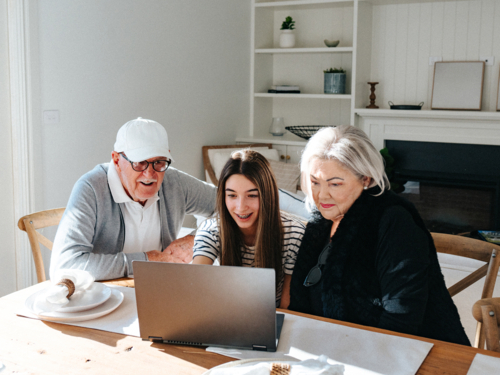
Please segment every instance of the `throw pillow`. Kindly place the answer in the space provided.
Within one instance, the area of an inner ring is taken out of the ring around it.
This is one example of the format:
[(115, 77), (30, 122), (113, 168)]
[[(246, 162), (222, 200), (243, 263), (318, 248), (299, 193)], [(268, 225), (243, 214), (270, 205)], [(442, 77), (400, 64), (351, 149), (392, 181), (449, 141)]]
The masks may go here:
[(279, 188), (295, 193), (296, 193), (300, 175), (300, 170), (298, 164), (290, 163), (289, 164), (282, 162), (272, 160), (268, 160), (276, 177), (277, 183)]

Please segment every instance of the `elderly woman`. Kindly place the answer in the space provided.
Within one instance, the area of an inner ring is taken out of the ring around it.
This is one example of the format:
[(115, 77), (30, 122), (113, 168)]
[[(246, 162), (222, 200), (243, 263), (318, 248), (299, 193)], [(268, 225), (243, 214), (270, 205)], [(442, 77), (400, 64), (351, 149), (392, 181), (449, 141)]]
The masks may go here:
[(299, 252), (292, 277), (289, 309), (297, 311), (354, 323), (466, 345), (470, 343), (461, 324), (458, 312), (446, 288), (438, 262), (436, 250), (431, 236), (413, 205), (391, 191), (381, 156), (364, 132), (352, 126), (340, 126), (335, 128), (325, 128), (313, 136), (307, 144), (301, 161), (302, 185), (307, 195), (308, 206), (313, 210), (313, 219), (308, 223)]

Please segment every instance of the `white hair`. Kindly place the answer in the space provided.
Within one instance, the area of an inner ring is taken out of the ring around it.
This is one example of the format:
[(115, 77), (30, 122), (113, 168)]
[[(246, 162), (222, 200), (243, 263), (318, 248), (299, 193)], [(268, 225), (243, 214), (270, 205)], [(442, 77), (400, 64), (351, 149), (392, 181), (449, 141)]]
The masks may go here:
[(366, 176), (372, 179), (370, 187), (379, 186), (381, 190), (381, 195), (384, 190), (390, 189), (390, 184), (385, 172), (384, 161), (382, 157), (368, 137), (361, 129), (348, 125), (342, 125), (335, 127), (327, 127), (320, 130), (308, 141), (301, 158), (301, 170), (302, 178), (301, 185), (304, 192), (307, 196), (307, 205), (309, 209), (315, 207), (311, 194), (310, 167), (311, 161), (316, 159), (323, 160), (336, 160), (360, 179)]

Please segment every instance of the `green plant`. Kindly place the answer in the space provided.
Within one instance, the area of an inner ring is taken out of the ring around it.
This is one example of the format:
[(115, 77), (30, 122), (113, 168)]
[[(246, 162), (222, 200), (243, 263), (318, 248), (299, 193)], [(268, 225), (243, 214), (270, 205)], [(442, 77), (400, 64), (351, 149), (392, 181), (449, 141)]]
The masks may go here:
[(404, 192), (405, 188), (404, 184), (408, 181), (397, 180), (395, 176), (394, 169), (396, 164), (395, 160), (389, 153), (388, 148), (384, 148), (379, 151), (384, 160), (385, 172), (389, 180), (391, 188), (395, 193), (399, 193)]
[(292, 17), (288, 16), (282, 24), (281, 29), (282, 30), (293, 30), (295, 26), (294, 27), (295, 21), (293, 21)]
[(343, 73), (345, 74), (346, 72), (347, 71), (341, 68), (337, 69), (338, 68), (329, 68), (331, 69), (324, 70), (324, 73)]

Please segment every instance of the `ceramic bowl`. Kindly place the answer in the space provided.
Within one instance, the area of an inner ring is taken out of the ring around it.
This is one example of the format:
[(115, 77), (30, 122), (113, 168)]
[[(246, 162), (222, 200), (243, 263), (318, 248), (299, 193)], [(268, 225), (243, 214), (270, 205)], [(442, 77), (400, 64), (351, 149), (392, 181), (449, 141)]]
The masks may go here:
[(329, 40), (325, 39), (324, 42), (327, 47), (334, 47), (338, 46), (338, 45), (340, 41), (338, 40)]

